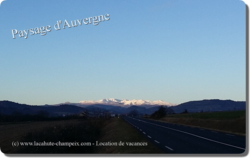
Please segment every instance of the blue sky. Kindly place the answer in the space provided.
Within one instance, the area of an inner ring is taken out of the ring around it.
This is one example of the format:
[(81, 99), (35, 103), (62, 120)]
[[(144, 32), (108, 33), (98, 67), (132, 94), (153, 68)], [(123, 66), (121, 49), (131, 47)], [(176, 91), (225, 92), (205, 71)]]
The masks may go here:
[[(82, 100), (97, 100), (105, 98), (130, 99), (161, 100), (177, 104), (192, 100), (211, 99), (228, 99), (246, 101), (246, 63), (245, 24), (246, 15), (245, 5), (242, 1), (236, 0), (126, 0), (117, 1), (113, 0), (97, 0), (89, 1), (76, 0), (72, 1), (66, 0), (35, 0), (5, 0), (0, 7), (0, 28), (1, 32), (0, 39), (0, 100), (9, 100), (21, 103), (32, 104), (54, 104), (68, 101), (73, 102), (78, 102)], [(68, 28), (57, 31), (53, 28), (58, 20), (69, 21), (107, 14), (110, 14), (110, 20), (102, 22), (95, 26), (91, 24)], [(17, 37), (13, 40), (11, 29), (24, 30), (48, 25), (52, 26), (52, 31), (43, 36), (36, 34), (25, 39)]]

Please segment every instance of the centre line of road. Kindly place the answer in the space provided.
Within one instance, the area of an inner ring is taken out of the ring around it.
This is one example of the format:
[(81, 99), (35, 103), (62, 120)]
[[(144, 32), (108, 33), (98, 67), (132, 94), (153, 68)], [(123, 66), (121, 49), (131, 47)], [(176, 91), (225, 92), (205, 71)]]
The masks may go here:
[(220, 144), (227, 146), (233, 147), (238, 149), (245, 150), (245, 148), (240, 147), (236, 146), (221, 142), (207, 138), (194, 134), (179, 130), (163, 126), (148, 122), (144, 121), (141, 120), (141, 122), (147, 123), (150, 124), (164, 128), (169, 129), (175, 131), (176, 131), (187, 134), (192, 136), (206, 140)]
[(157, 143), (160, 143), (156, 140), (153, 140)]
[(147, 137), (151, 138), (153, 137), (149, 136)]
[(165, 146), (166, 148), (172, 151), (173, 151), (173, 149), (167, 146)]
[(144, 131), (143, 134), (146, 134)]

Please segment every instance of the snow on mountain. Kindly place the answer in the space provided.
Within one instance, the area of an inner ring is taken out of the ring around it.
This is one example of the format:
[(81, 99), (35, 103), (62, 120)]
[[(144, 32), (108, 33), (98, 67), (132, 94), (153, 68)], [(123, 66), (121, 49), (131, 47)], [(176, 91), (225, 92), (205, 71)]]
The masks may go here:
[(82, 101), (78, 102), (81, 104), (119, 104), (121, 100), (116, 99), (112, 98), (108, 99), (104, 99), (95, 101), (94, 100)]
[(123, 106), (130, 106), (134, 105), (138, 106), (143, 105), (162, 105), (169, 106), (173, 106), (176, 104), (170, 104), (172, 103), (165, 102), (161, 100), (152, 101), (148, 100), (141, 100), (143, 99), (138, 100), (134, 99), (132, 100), (124, 99), (120, 100), (118, 99), (111, 98), (107, 99), (105, 99), (94, 101), (95, 100), (82, 101), (78, 102), (83, 105), (100, 104), (116, 105)]

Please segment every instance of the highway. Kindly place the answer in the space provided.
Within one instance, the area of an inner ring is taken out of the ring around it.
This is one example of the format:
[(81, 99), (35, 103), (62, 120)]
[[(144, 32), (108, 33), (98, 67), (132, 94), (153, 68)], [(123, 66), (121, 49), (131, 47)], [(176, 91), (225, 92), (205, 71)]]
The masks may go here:
[(151, 120), (126, 116), (121, 117), (142, 134), (150, 141), (167, 153), (186, 154), (184, 153), (193, 154), (239, 154), (244, 153), (246, 146), (246, 137), (220, 132), (199, 128), (181, 125), (167, 123)]

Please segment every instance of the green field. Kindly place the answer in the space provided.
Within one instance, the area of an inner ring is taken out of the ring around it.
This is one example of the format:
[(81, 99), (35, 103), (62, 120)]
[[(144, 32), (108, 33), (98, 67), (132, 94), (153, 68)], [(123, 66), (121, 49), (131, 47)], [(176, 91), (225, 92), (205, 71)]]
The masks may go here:
[(117, 142), (121, 141), (124, 142), (145, 142), (148, 144), (145, 146), (126, 146), (128, 145), (123, 146), (99, 147), (97, 151), (99, 153), (110, 153), (131, 154), (137, 154), (144, 153), (150, 154), (159, 153), (164, 153), (147, 139), (137, 130), (121, 118), (112, 118), (106, 125), (102, 130), (102, 135), (99, 141), (102, 142), (108, 142), (106, 141)]
[(226, 111), (224, 112), (217, 112), (195, 113), (179, 114), (175, 114), (169, 115), (166, 117), (175, 118), (185, 118), (202, 119), (206, 119), (221, 120), (236, 119), (241, 118), (245, 118), (246, 114), (246, 111)]
[(241, 135), (245, 135), (246, 133), (246, 111), (228, 111), (226, 112), (209, 112), (197, 113), (177, 114), (173, 114), (169, 115), (159, 120), (162, 121), (170, 123), (185, 125), (214, 130), (235, 134)]

